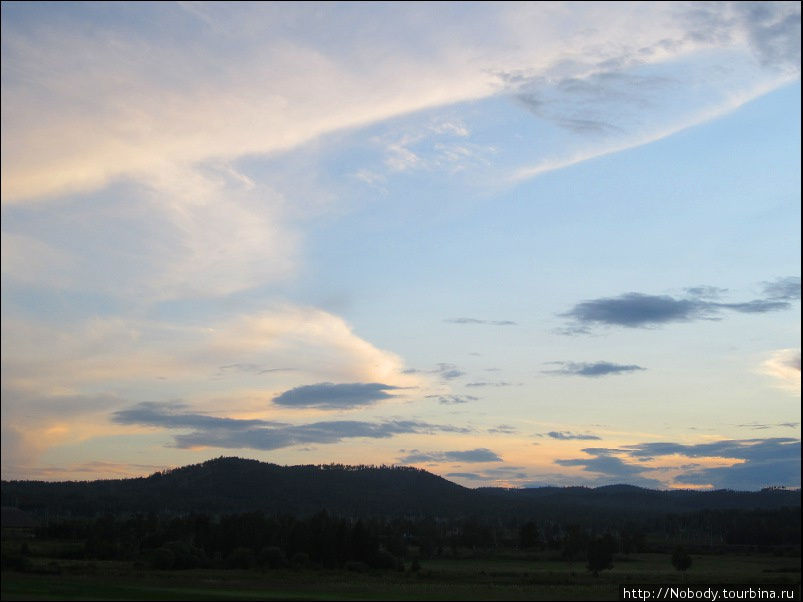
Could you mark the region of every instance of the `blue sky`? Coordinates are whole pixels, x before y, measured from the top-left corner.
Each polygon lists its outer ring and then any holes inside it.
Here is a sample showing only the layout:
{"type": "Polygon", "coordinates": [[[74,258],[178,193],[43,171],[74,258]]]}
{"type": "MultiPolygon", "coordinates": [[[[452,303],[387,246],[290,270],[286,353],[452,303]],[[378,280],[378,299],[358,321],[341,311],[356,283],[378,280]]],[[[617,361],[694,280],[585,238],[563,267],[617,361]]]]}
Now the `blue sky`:
{"type": "Polygon", "coordinates": [[[52,4],[10,2],[2,13],[2,478],[86,479],[136,475],[228,454],[281,463],[411,463],[469,486],[597,485],[623,482],[646,486],[749,489],[800,485],[800,3],[595,3],[257,4],[176,3],[52,4]]]}

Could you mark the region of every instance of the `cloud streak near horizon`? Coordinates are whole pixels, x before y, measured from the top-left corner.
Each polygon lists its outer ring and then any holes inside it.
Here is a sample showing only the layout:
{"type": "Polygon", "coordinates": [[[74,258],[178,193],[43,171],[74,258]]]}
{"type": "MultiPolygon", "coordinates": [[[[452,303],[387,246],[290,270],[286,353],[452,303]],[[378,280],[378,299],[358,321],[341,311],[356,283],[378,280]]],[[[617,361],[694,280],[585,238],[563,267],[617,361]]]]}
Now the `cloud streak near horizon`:
{"type": "Polygon", "coordinates": [[[574,433],[567,431],[551,431],[545,434],[551,438],[559,440],[600,440],[600,437],[592,434],[580,434],[574,433]]]}
{"type": "Polygon", "coordinates": [[[181,448],[208,447],[269,450],[314,443],[321,444],[333,444],[349,438],[364,438],[381,439],[403,434],[430,434],[438,432],[465,433],[469,430],[459,427],[407,420],[393,420],[378,422],[336,420],[297,425],[261,420],[235,419],[215,417],[191,412],[186,404],[145,402],[128,409],[115,412],[111,417],[116,424],[147,426],[169,429],[195,429],[191,433],[174,435],[175,446],[181,448]]]}
{"type": "Polygon", "coordinates": [[[541,373],[573,376],[596,377],[604,376],[612,374],[620,374],[645,370],[645,368],[637,365],[629,364],[619,364],[603,361],[597,362],[549,362],[562,366],[558,369],[541,371],[541,373]]]}
{"type": "Polygon", "coordinates": [[[655,487],[659,485],[659,469],[653,468],[648,462],[669,456],[676,456],[698,460],[678,467],[673,481],[679,485],[700,485],[739,490],[753,490],[782,483],[795,487],[800,487],[800,439],[784,437],[762,439],[724,440],[715,442],[689,445],[670,442],[658,442],[624,445],[618,448],[585,448],[581,451],[592,457],[588,458],[556,459],[557,464],[568,467],[581,467],[584,471],[633,482],[634,475],[655,487]],[[703,459],[725,461],[725,466],[704,466],[698,462],[703,459]]]}
{"type": "Polygon", "coordinates": [[[478,324],[482,325],[505,326],[516,325],[516,322],[508,320],[488,320],[464,317],[459,318],[445,319],[444,322],[455,324],[478,324]]]}
{"type": "Polygon", "coordinates": [[[463,462],[470,463],[497,462],[501,462],[502,458],[494,452],[486,448],[476,448],[478,449],[459,451],[444,451],[422,452],[418,450],[412,450],[406,455],[399,459],[399,461],[406,464],[429,463],[459,463],[463,462]]]}

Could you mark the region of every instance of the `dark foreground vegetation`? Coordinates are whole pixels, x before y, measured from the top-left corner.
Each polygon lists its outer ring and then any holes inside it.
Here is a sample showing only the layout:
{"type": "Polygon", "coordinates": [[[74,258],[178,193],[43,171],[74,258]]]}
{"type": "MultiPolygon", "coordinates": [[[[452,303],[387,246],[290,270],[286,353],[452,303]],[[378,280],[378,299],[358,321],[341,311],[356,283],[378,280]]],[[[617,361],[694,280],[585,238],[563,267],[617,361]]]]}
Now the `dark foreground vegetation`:
{"type": "Polygon", "coordinates": [[[628,487],[527,490],[468,490],[423,471],[413,469],[330,467],[282,467],[234,459],[222,459],[142,479],[80,483],[3,482],[3,509],[2,598],[12,599],[618,599],[617,583],[800,583],[800,491],[770,490],[753,493],[723,492],[661,492],[628,487]]]}

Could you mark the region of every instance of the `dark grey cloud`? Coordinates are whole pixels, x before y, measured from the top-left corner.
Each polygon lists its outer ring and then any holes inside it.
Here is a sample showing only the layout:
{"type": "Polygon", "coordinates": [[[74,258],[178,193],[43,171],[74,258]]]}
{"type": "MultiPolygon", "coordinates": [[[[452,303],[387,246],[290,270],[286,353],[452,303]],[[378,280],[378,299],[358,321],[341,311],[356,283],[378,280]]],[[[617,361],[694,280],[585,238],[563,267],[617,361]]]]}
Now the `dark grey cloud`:
{"type": "MultiPolygon", "coordinates": [[[[555,110],[554,101],[545,99],[534,93],[520,93],[514,97],[523,107],[538,117],[550,120],[558,126],[578,134],[604,134],[621,133],[622,129],[608,121],[600,118],[593,118],[588,114],[568,114],[564,115],[555,110]]],[[[567,79],[560,82],[558,86],[560,92],[571,95],[582,94],[587,95],[593,92],[593,87],[586,82],[576,79],[567,79]]]]}
{"type": "Polygon", "coordinates": [[[487,320],[465,317],[444,319],[444,322],[458,324],[480,324],[498,326],[518,325],[516,322],[508,320],[487,320]]]}
{"type": "Polygon", "coordinates": [[[743,313],[765,313],[787,309],[791,306],[787,301],[768,299],[758,299],[746,302],[736,303],[709,303],[713,309],[727,309],[743,313]]]}
{"type": "Polygon", "coordinates": [[[112,420],[119,424],[133,424],[173,428],[215,429],[238,431],[264,427],[271,428],[289,426],[283,423],[253,419],[234,419],[222,417],[217,417],[188,412],[188,405],[181,403],[169,403],[143,402],[131,408],[114,412],[112,420]]]}
{"type": "Polygon", "coordinates": [[[651,470],[647,467],[626,463],[621,459],[607,453],[609,450],[600,449],[596,450],[584,449],[583,451],[594,457],[588,458],[562,459],[554,460],[556,464],[563,466],[578,466],[584,470],[598,475],[588,483],[597,486],[606,484],[625,483],[645,487],[658,488],[662,487],[662,482],[641,473],[647,473],[651,470]]]}
{"type": "Polygon", "coordinates": [[[516,428],[510,425],[502,424],[495,427],[488,429],[488,433],[503,434],[513,434],[519,431],[516,428]]]}
{"type": "Polygon", "coordinates": [[[751,48],[759,61],[763,66],[788,72],[800,72],[800,5],[796,2],[730,2],[725,5],[721,3],[710,2],[689,4],[681,14],[688,31],[686,37],[691,40],[718,43],[727,43],[739,29],[745,32],[751,48]]]}
{"type": "Polygon", "coordinates": [[[772,281],[764,282],[763,287],[765,297],[769,299],[794,300],[799,300],[801,296],[801,281],[800,277],[786,277],[776,279],[772,281]]]}
{"type": "Polygon", "coordinates": [[[706,285],[702,285],[695,287],[691,287],[684,289],[687,294],[693,297],[708,299],[719,299],[722,294],[726,293],[729,289],[706,285]]]}
{"type": "Polygon", "coordinates": [[[471,401],[475,401],[480,398],[474,396],[468,395],[429,395],[425,398],[432,398],[437,399],[440,404],[448,405],[461,404],[467,403],[471,401]]]}
{"type": "Polygon", "coordinates": [[[546,374],[552,374],[573,376],[598,377],[613,374],[620,374],[645,370],[645,368],[633,364],[627,365],[623,364],[619,364],[603,361],[596,362],[549,362],[562,366],[554,370],[541,371],[546,374]]]}
{"type": "MultiPolygon", "coordinates": [[[[688,298],[677,298],[667,295],[652,295],[635,292],[631,292],[615,297],[598,298],[578,303],[569,311],[559,315],[573,319],[575,323],[563,332],[567,334],[586,333],[590,325],[620,326],[634,328],[648,327],[675,322],[685,322],[704,319],[709,320],[720,319],[721,311],[726,310],[749,314],[774,312],[787,309],[791,306],[786,297],[771,297],[743,302],[724,302],[707,300],[699,296],[692,296],[688,298]]],[[[784,288],[785,294],[791,294],[788,288],[784,288]]],[[[704,287],[696,287],[695,291],[704,287]]]]}
{"type": "Polygon", "coordinates": [[[627,73],[622,70],[641,58],[624,54],[596,64],[599,72],[583,77],[566,77],[555,82],[539,77],[524,77],[503,73],[502,78],[517,89],[516,100],[527,110],[533,114],[573,133],[584,136],[603,137],[620,135],[627,132],[634,124],[628,117],[638,113],[651,99],[672,83],[668,78],[627,73]],[[623,106],[632,110],[622,110],[623,106]]]}
{"type": "Polygon", "coordinates": [[[465,375],[465,373],[454,364],[448,363],[438,363],[436,368],[432,370],[406,369],[402,373],[409,374],[438,374],[443,380],[451,380],[465,375]]]}
{"type": "Polygon", "coordinates": [[[579,466],[588,471],[619,477],[629,477],[645,471],[645,468],[637,465],[627,464],[617,457],[604,455],[599,455],[595,457],[586,459],[557,459],[554,463],[564,466],[579,466]]]}
{"type": "Polygon", "coordinates": [[[466,374],[453,364],[443,363],[439,363],[437,371],[440,374],[441,378],[449,380],[457,378],[466,374]]]}
{"type": "Polygon", "coordinates": [[[445,475],[446,477],[455,478],[460,478],[468,480],[472,480],[476,481],[483,480],[488,480],[487,477],[478,473],[464,472],[452,472],[445,475]]]}
{"type": "Polygon", "coordinates": [[[621,446],[632,457],[656,457],[677,454],[689,457],[718,457],[742,459],[752,461],[776,458],[784,455],[788,457],[800,457],[800,440],[792,438],[769,438],[765,439],[725,440],[708,443],[689,445],[667,442],[644,443],[633,445],[621,446]]]}
{"type": "Polygon", "coordinates": [[[755,490],[770,486],[779,486],[800,487],[801,466],[798,447],[798,457],[766,461],[754,461],[727,467],[707,468],[686,473],[676,480],[684,483],[707,485],[711,484],[716,489],[755,490]]]}
{"type": "Polygon", "coordinates": [[[447,477],[458,478],[475,481],[492,481],[516,479],[518,480],[528,478],[527,472],[524,472],[522,467],[514,466],[499,466],[501,467],[489,468],[480,472],[454,472],[445,474],[447,477]]]}
{"type": "Polygon", "coordinates": [[[329,409],[343,409],[374,404],[378,401],[394,397],[384,391],[398,389],[397,387],[379,383],[357,383],[335,384],[327,382],[297,387],[284,392],[273,398],[274,403],[288,407],[311,407],[329,409]]]}
{"type": "Polygon", "coordinates": [[[574,319],[581,324],[591,323],[632,327],[641,327],[670,322],[712,317],[713,313],[709,303],[693,299],[675,299],[669,296],[646,295],[634,292],[611,298],[600,298],[582,302],[563,315],[574,319]]]}
{"type": "Polygon", "coordinates": [[[747,31],[751,45],[762,64],[766,66],[800,72],[801,25],[800,4],[796,2],[792,3],[766,2],[738,2],[734,4],[738,14],[742,15],[742,21],[747,31]]]}
{"type": "Polygon", "coordinates": [[[754,490],[773,485],[800,487],[801,461],[801,448],[799,439],[789,438],[770,438],[766,439],[729,440],[695,445],[685,445],[669,443],[640,444],[636,446],[625,446],[633,456],[641,455],[651,457],[676,453],[691,457],[719,457],[740,459],[744,462],[725,467],[699,468],[681,475],[676,480],[682,483],[699,484],[709,484],[715,487],[740,490],[754,490]]]}
{"type": "Polygon", "coordinates": [[[635,484],[634,477],[649,479],[649,473],[660,473],[662,469],[649,467],[642,464],[658,457],[676,455],[695,458],[715,457],[742,461],[731,466],[706,468],[696,464],[686,464],[674,467],[682,471],[674,480],[679,484],[702,484],[720,488],[743,490],[756,490],[771,485],[800,486],[801,447],[799,438],[767,438],[762,439],[728,440],[690,445],[672,442],[656,442],[627,445],[617,448],[586,448],[582,450],[592,458],[559,459],[554,462],[562,466],[579,466],[588,471],[620,479],[624,482],[635,484]]]}
{"type": "Polygon", "coordinates": [[[272,450],[297,445],[335,443],[348,438],[386,438],[401,434],[433,434],[439,432],[451,432],[468,433],[470,429],[448,425],[439,425],[416,421],[393,420],[373,423],[358,421],[327,421],[297,425],[259,420],[222,418],[189,412],[185,404],[142,403],[131,408],[113,413],[112,420],[119,424],[133,424],[173,429],[195,429],[189,433],[176,435],[174,439],[177,447],[184,448],[199,446],[272,450]]]}
{"type": "Polygon", "coordinates": [[[408,463],[437,462],[463,462],[470,463],[499,462],[503,459],[492,451],[486,448],[477,448],[477,449],[462,451],[447,451],[421,452],[417,450],[411,450],[409,454],[401,458],[399,462],[408,463]]]}
{"type": "Polygon", "coordinates": [[[528,478],[529,476],[521,466],[499,466],[492,468],[488,468],[480,472],[450,472],[445,475],[450,478],[463,479],[469,481],[508,481],[512,479],[519,480],[528,478]]]}
{"type": "Polygon", "coordinates": [[[574,433],[567,431],[557,432],[559,431],[553,431],[546,433],[546,437],[547,436],[554,439],[563,440],[600,440],[600,437],[592,434],[582,434],[574,433]]]}
{"type": "Polygon", "coordinates": [[[482,381],[478,382],[467,383],[465,386],[468,387],[503,387],[514,386],[514,383],[503,381],[493,382],[482,381]]]}
{"type": "Polygon", "coordinates": [[[525,478],[526,474],[524,473],[525,467],[519,466],[507,466],[504,465],[500,466],[488,468],[484,470],[485,474],[498,477],[510,478],[511,476],[517,478],[525,478]]]}
{"type": "Polygon", "coordinates": [[[738,424],[736,426],[745,428],[749,428],[755,430],[766,430],[775,427],[798,428],[801,424],[798,422],[788,422],[768,424],[752,422],[754,423],[750,423],[738,424]]]}

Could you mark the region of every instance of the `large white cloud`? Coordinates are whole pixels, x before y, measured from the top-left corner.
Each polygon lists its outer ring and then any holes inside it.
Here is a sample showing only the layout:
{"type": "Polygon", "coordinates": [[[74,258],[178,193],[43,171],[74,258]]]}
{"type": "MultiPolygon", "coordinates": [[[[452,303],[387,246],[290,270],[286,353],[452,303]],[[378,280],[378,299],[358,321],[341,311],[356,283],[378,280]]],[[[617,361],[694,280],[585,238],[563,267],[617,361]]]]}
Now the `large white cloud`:
{"type": "Polygon", "coordinates": [[[801,352],[799,348],[790,348],[773,351],[760,365],[760,372],[774,378],[777,386],[790,391],[799,395],[801,390],[801,352]]]}
{"type": "Polygon", "coordinates": [[[338,316],[315,308],[285,305],[253,314],[182,325],[143,319],[114,317],[90,319],[58,328],[21,318],[4,320],[3,355],[3,381],[5,386],[48,394],[72,393],[89,390],[114,390],[126,384],[168,377],[174,385],[162,385],[173,395],[191,394],[208,385],[209,380],[242,382],[248,375],[262,383],[281,376],[283,382],[275,386],[282,391],[285,384],[299,385],[322,381],[345,382],[381,382],[394,387],[416,387],[427,380],[421,375],[405,373],[403,360],[395,354],[378,348],[354,333],[350,325],[338,316]],[[275,368],[286,373],[266,377],[275,368]],[[237,371],[225,368],[242,367],[237,371]]]}

